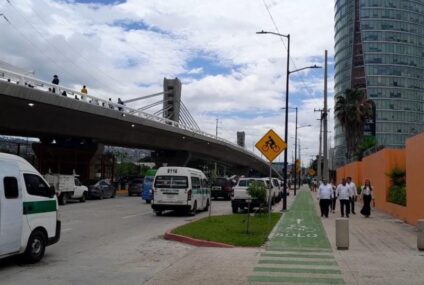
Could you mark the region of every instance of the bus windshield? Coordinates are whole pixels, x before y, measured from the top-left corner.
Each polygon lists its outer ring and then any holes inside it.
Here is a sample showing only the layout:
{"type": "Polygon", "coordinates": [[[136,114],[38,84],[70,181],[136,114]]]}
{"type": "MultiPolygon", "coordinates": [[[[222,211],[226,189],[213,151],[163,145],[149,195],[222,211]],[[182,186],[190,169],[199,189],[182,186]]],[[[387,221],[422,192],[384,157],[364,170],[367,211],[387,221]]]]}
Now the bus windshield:
{"type": "Polygon", "coordinates": [[[188,188],[188,181],[187,177],[183,176],[157,176],[155,182],[155,188],[188,188]]]}

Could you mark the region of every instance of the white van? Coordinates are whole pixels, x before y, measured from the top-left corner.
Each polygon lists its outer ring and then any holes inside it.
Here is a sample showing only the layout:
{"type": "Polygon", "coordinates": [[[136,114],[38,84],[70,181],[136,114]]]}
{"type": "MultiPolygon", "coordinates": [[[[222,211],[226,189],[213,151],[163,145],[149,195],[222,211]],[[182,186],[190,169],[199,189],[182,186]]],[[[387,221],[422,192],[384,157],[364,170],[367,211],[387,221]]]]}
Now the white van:
{"type": "Polygon", "coordinates": [[[19,254],[23,254],[26,261],[32,263],[36,262],[42,259],[46,247],[59,241],[60,235],[61,223],[58,218],[58,206],[54,188],[50,188],[48,184],[45,180],[32,165],[22,158],[14,155],[0,153],[0,258],[19,254]]]}
{"type": "Polygon", "coordinates": [[[162,167],[157,170],[152,188],[153,190],[153,194],[152,207],[157,215],[161,215],[164,210],[179,210],[187,212],[194,216],[198,210],[208,210],[210,203],[210,191],[207,179],[203,172],[199,170],[185,167],[162,167]]]}

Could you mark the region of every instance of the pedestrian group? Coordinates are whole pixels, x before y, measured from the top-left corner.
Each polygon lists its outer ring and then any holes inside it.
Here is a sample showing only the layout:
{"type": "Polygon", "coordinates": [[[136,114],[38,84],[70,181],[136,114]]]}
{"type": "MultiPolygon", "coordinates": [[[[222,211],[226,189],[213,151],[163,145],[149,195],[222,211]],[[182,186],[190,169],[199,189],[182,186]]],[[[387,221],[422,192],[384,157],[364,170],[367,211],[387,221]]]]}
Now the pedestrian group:
{"type": "MultiPolygon", "coordinates": [[[[355,208],[355,203],[358,198],[358,193],[357,188],[351,177],[347,177],[342,179],[340,184],[336,187],[332,180],[329,184],[326,179],[323,179],[318,188],[317,193],[317,198],[319,201],[321,216],[328,218],[330,211],[335,214],[337,198],[339,200],[341,217],[349,218],[350,214],[356,215],[355,208]]],[[[361,191],[359,197],[359,199],[363,201],[363,206],[360,212],[363,216],[368,217],[371,215],[371,204],[375,205],[374,201],[373,188],[369,179],[366,179],[364,185],[360,186],[361,191]]]]}

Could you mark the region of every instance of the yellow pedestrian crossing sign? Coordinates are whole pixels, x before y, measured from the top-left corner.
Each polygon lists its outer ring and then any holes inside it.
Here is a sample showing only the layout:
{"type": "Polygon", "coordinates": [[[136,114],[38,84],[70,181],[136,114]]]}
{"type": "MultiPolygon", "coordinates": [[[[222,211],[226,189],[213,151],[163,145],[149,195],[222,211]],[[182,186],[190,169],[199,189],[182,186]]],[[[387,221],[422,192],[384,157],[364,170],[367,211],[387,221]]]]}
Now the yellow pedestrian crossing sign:
{"type": "Polygon", "coordinates": [[[256,148],[271,162],[283,151],[287,148],[287,144],[271,129],[255,144],[256,148]]]}

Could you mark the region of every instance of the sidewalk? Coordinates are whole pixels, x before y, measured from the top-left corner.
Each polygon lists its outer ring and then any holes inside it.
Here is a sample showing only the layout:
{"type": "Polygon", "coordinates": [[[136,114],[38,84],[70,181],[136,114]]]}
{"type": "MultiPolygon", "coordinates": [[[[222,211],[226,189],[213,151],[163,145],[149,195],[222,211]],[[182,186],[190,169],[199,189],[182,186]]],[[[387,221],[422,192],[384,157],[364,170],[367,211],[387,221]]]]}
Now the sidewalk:
{"type": "MultiPolygon", "coordinates": [[[[346,284],[400,284],[411,285],[415,284],[420,285],[424,284],[424,252],[417,251],[416,228],[383,213],[373,210],[370,218],[364,218],[359,213],[363,203],[355,203],[356,216],[351,214],[349,219],[350,237],[350,246],[349,250],[343,251],[337,251],[335,244],[335,219],[340,217],[340,205],[337,201],[336,213],[331,215],[328,219],[322,218],[323,224],[333,250],[335,258],[341,270],[346,284]]],[[[317,214],[319,212],[319,207],[317,201],[315,204],[317,214]]]]}
{"type": "Polygon", "coordinates": [[[280,221],[276,228],[274,235],[266,247],[265,251],[259,252],[260,256],[252,274],[248,279],[251,284],[266,284],[270,283],[277,284],[345,284],[340,270],[332,252],[331,246],[323,227],[314,207],[314,201],[307,186],[301,188],[293,204],[280,221]]]}

